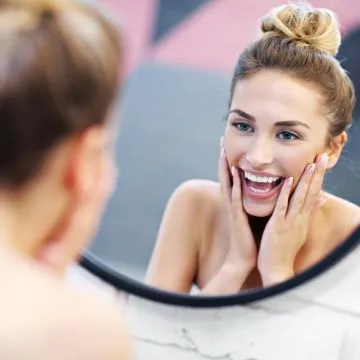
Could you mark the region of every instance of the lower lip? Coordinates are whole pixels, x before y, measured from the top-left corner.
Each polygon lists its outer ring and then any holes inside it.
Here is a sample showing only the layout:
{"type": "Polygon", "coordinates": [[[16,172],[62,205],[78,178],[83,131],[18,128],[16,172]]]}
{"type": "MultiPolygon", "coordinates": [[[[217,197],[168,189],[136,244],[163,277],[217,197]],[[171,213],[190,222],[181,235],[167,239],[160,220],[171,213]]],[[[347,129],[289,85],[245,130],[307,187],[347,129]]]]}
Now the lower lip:
{"type": "Polygon", "coordinates": [[[269,199],[274,197],[279,193],[281,188],[284,181],[284,178],[280,183],[280,184],[273,189],[269,191],[264,193],[262,192],[255,192],[252,188],[248,186],[247,182],[245,181],[245,177],[243,171],[240,171],[241,173],[242,188],[244,192],[244,195],[250,198],[257,200],[264,200],[269,199]]]}

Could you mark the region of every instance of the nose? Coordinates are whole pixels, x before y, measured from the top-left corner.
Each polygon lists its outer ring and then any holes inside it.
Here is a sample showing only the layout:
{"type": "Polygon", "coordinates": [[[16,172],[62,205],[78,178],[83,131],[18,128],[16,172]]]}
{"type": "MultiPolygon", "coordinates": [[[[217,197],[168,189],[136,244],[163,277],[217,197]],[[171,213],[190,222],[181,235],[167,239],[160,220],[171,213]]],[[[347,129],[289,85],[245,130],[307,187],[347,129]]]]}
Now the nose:
{"type": "Polygon", "coordinates": [[[273,150],[269,140],[263,137],[258,137],[253,140],[246,154],[246,159],[251,167],[255,169],[259,170],[267,166],[273,162],[273,150]]]}

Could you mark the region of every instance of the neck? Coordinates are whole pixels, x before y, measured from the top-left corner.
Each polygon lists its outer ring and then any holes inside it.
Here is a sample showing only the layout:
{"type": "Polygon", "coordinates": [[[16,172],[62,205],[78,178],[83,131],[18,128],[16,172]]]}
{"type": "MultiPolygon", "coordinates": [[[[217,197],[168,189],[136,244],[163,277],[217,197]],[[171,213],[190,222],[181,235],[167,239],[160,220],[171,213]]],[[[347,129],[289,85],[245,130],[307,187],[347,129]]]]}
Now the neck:
{"type": "Polygon", "coordinates": [[[32,225],[32,221],[33,212],[29,211],[26,211],[14,197],[6,196],[2,196],[0,200],[0,226],[1,230],[0,242],[13,248],[19,253],[30,256],[33,254],[36,248],[37,244],[34,240],[37,232],[35,227],[32,225]]]}
{"type": "Polygon", "coordinates": [[[0,208],[0,246],[7,251],[9,250],[18,256],[31,262],[43,270],[47,273],[51,273],[57,277],[61,277],[64,275],[65,269],[55,267],[53,264],[43,260],[42,255],[45,246],[44,237],[44,230],[46,225],[46,221],[41,222],[36,217],[36,212],[32,211],[25,212],[20,208],[11,203],[2,202],[0,208]]]}

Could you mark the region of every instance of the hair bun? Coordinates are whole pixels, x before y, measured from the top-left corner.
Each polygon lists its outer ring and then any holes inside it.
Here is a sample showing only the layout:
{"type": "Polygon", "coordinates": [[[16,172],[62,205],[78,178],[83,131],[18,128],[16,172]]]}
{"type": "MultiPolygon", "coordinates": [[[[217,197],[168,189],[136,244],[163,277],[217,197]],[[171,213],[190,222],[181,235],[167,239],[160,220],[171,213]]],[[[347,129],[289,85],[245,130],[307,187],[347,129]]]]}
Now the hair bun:
{"type": "Polygon", "coordinates": [[[52,18],[60,11],[69,4],[69,0],[3,0],[2,3],[3,5],[7,5],[24,9],[26,9],[35,13],[41,18],[48,19],[52,18]]]}
{"type": "Polygon", "coordinates": [[[313,48],[326,53],[332,56],[336,56],[339,50],[341,43],[341,35],[339,27],[339,23],[336,15],[332,10],[321,8],[313,8],[309,3],[302,3],[298,4],[290,3],[290,4],[277,7],[268,13],[262,20],[261,29],[263,33],[275,32],[285,37],[291,38],[304,46],[309,46],[313,48]]]}

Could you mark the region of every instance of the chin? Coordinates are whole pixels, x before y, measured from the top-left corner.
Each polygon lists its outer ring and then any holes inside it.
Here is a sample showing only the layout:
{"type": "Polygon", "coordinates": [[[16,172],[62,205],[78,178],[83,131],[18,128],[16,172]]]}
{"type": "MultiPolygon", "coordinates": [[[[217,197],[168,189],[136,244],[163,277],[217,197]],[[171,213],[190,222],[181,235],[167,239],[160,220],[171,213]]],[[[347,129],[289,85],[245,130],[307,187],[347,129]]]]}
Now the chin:
{"type": "Polygon", "coordinates": [[[270,203],[263,201],[256,202],[245,200],[243,202],[243,206],[246,213],[251,216],[258,217],[266,217],[271,216],[273,212],[275,207],[275,203],[270,203]]]}

